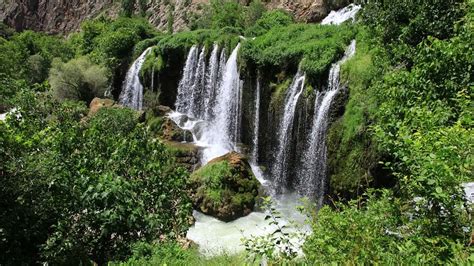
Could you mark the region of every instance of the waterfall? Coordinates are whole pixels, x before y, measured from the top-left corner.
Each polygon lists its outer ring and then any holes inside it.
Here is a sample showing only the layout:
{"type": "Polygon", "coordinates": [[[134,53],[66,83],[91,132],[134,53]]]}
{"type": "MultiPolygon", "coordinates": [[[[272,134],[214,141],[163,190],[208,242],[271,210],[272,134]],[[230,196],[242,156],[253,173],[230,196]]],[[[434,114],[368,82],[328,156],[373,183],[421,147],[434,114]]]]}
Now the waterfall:
{"type": "Polygon", "coordinates": [[[183,70],[183,74],[182,78],[179,83],[178,88],[177,100],[175,104],[176,110],[187,115],[192,116],[194,115],[194,111],[192,108],[192,103],[194,102],[193,95],[193,86],[195,82],[196,71],[198,62],[198,47],[196,46],[192,46],[188,54],[185,65],[183,70]]]}
{"type": "Polygon", "coordinates": [[[202,119],[204,116],[203,112],[205,111],[206,106],[204,106],[204,101],[205,89],[204,84],[205,86],[206,70],[206,55],[205,46],[200,50],[197,66],[194,77],[191,89],[191,104],[189,107],[190,112],[189,115],[202,119]]]}
{"type": "Polygon", "coordinates": [[[258,153],[259,137],[260,115],[260,84],[260,75],[258,75],[256,83],[255,102],[254,117],[253,134],[253,138],[252,145],[253,143],[252,154],[252,159],[254,164],[258,164],[258,153]]]}
{"type": "Polygon", "coordinates": [[[238,44],[233,51],[226,63],[224,72],[222,74],[222,80],[216,95],[214,110],[215,117],[210,121],[210,125],[208,129],[206,142],[211,144],[218,149],[207,149],[204,153],[204,162],[218,156],[225,154],[227,152],[235,149],[238,138],[239,126],[241,114],[240,109],[241,103],[241,91],[242,89],[240,77],[237,61],[238,52],[240,48],[240,44],[238,44]]]}
{"type": "Polygon", "coordinates": [[[201,122],[188,124],[193,126],[185,129],[191,130],[196,143],[204,148],[201,161],[205,163],[214,158],[236,149],[236,145],[240,140],[242,104],[242,94],[243,84],[240,78],[237,59],[240,43],[236,46],[227,61],[224,48],[220,52],[217,43],[213,48],[207,65],[205,48],[200,49],[195,45],[189,51],[183,72],[183,76],[179,84],[176,104],[177,112],[170,117],[181,126],[185,126],[182,121],[183,114],[201,122]]]}
{"type": "Polygon", "coordinates": [[[339,25],[348,20],[351,19],[354,21],[356,15],[361,8],[361,6],[359,5],[353,4],[348,5],[348,6],[337,11],[331,11],[328,15],[327,17],[322,20],[321,25],[328,25],[330,24],[339,25]]]}
{"type": "Polygon", "coordinates": [[[136,110],[141,110],[143,103],[143,86],[140,82],[139,75],[141,68],[146,58],[146,56],[150,51],[153,47],[149,47],[137,58],[128,71],[125,79],[122,86],[122,90],[119,99],[119,103],[125,106],[132,108],[136,110]]]}
{"type": "MultiPolygon", "coordinates": [[[[213,49],[209,62],[209,66],[208,70],[206,74],[206,93],[204,97],[205,100],[204,105],[207,109],[205,113],[204,120],[208,121],[212,118],[214,114],[212,113],[213,107],[215,103],[214,99],[215,99],[216,90],[220,78],[219,75],[220,71],[219,50],[219,46],[215,43],[213,49]]],[[[225,54],[222,53],[220,58],[225,60],[225,54]]],[[[220,63],[223,64],[225,63],[220,63]]]]}
{"type": "Polygon", "coordinates": [[[278,134],[278,143],[275,162],[272,169],[273,182],[274,188],[276,193],[281,193],[283,189],[287,187],[287,177],[288,159],[289,145],[291,141],[292,135],[293,123],[295,115],[296,106],[300,96],[303,91],[305,82],[305,75],[300,69],[294,78],[292,83],[287,92],[285,100],[285,104],[283,112],[283,118],[281,121],[278,134]]]}
{"type": "Polygon", "coordinates": [[[298,174],[298,190],[300,194],[312,198],[317,198],[320,207],[322,203],[325,190],[326,185],[327,153],[326,140],[329,115],[331,104],[340,89],[340,68],[342,64],[355,54],[355,40],[353,40],[346,50],[343,58],[331,67],[328,79],[328,88],[325,92],[317,93],[315,103],[315,113],[307,143],[307,147],[302,157],[300,170],[298,174]]]}

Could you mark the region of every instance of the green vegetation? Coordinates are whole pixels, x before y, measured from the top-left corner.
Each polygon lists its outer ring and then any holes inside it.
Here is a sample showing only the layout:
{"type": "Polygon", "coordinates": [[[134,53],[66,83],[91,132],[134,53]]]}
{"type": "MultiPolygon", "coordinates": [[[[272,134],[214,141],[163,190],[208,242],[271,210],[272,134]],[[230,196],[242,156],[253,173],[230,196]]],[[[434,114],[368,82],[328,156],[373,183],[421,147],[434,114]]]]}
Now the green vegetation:
{"type": "MultiPolygon", "coordinates": [[[[260,0],[250,1],[246,7],[230,0],[213,0],[203,8],[201,18],[190,18],[192,31],[173,33],[173,8],[169,2],[168,33],[158,33],[144,18],[131,18],[136,2],[143,16],[147,1],[121,0],[123,17],[113,20],[102,16],[83,23],[80,31],[66,38],[27,31],[17,33],[0,23],[0,113],[16,108],[0,123],[0,265],[51,264],[174,265],[230,265],[255,264],[262,260],[269,264],[466,264],[474,264],[472,206],[466,204],[461,184],[473,181],[474,146],[472,97],[474,85],[474,2],[470,0],[427,1],[368,1],[355,25],[326,26],[294,23],[293,18],[282,10],[266,11],[260,0]],[[157,116],[160,96],[169,93],[191,46],[204,45],[207,51],[216,43],[230,52],[238,43],[242,43],[239,59],[242,76],[253,79],[258,71],[264,79],[262,91],[272,114],[280,110],[286,90],[291,82],[290,74],[300,67],[309,76],[303,97],[310,98],[323,87],[331,64],[341,57],[347,45],[354,37],[357,41],[357,54],[342,66],[341,79],[347,87],[348,99],[342,116],[335,119],[328,132],[328,164],[332,204],[317,211],[308,207],[313,234],[307,237],[303,246],[304,257],[297,258],[296,251],[281,228],[268,236],[243,240],[247,251],[236,256],[200,257],[197,249],[183,239],[190,224],[192,205],[207,213],[228,221],[249,213],[257,201],[259,185],[245,159],[232,154],[204,166],[190,175],[177,161],[179,157],[191,158],[198,151],[194,145],[157,140],[169,121],[157,116]],[[94,115],[88,115],[87,103],[108,89],[117,94],[130,63],[146,49],[155,45],[145,61],[140,75],[147,89],[144,95],[148,123],[141,123],[137,112],[123,108],[102,108],[94,115]],[[242,42],[239,35],[249,36],[242,42]]],[[[274,225],[281,215],[269,209],[269,222],[274,225]]]]}
{"type": "Polygon", "coordinates": [[[139,124],[135,113],[127,109],[102,109],[86,123],[79,122],[85,111],[84,106],[73,102],[58,103],[28,92],[21,92],[16,102],[21,118],[10,117],[8,124],[1,123],[1,147],[0,154],[2,161],[2,209],[1,213],[2,237],[1,246],[3,251],[1,260],[17,264],[44,261],[57,264],[95,261],[100,264],[110,260],[124,259],[131,254],[131,243],[142,241],[153,241],[163,234],[170,239],[183,235],[188,226],[191,205],[184,192],[186,188],[186,171],[175,166],[174,161],[162,144],[149,137],[147,131],[139,124]]]}
{"type": "Polygon", "coordinates": [[[231,265],[229,266],[252,265],[259,265],[255,263],[249,264],[242,255],[228,255],[224,254],[215,257],[207,258],[200,255],[198,250],[194,247],[183,249],[179,243],[166,243],[161,245],[150,245],[146,244],[136,245],[134,248],[134,254],[128,261],[121,263],[111,263],[111,265],[129,266],[154,265],[193,265],[202,266],[206,265],[210,266],[231,265]]]}
{"type": "Polygon", "coordinates": [[[191,197],[196,207],[203,212],[214,216],[225,221],[231,221],[247,214],[253,210],[258,194],[259,183],[252,172],[250,166],[244,157],[236,153],[230,153],[215,159],[191,174],[190,182],[193,191],[191,197]]]}
{"type": "Polygon", "coordinates": [[[334,210],[328,206],[321,208],[313,221],[313,234],[307,238],[303,248],[308,260],[312,264],[325,264],[329,262],[337,262],[342,263],[350,261],[355,264],[363,264],[369,262],[384,265],[415,265],[426,264],[433,265],[444,264],[465,265],[473,263],[472,248],[466,247],[463,242],[455,241],[445,238],[430,239],[418,234],[416,225],[406,223],[411,218],[405,215],[409,213],[399,213],[404,208],[402,202],[387,191],[379,191],[380,195],[376,195],[371,191],[364,200],[355,200],[345,204],[337,203],[334,210]]]}
{"type": "Polygon", "coordinates": [[[66,63],[64,63],[58,60],[54,60],[50,71],[49,82],[55,96],[59,99],[81,100],[89,103],[95,97],[102,97],[107,88],[108,82],[108,76],[107,69],[98,65],[93,64],[87,57],[79,57],[81,58],[73,59],[66,63]]]}
{"type": "Polygon", "coordinates": [[[474,18],[474,3],[472,1],[448,1],[435,5],[427,1],[399,1],[399,2],[373,1],[365,6],[362,23],[369,27],[359,32],[357,55],[343,67],[344,79],[349,82],[350,98],[343,117],[331,128],[329,152],[333,154],[331,185],[336,192],[351,188],[351,184],[367,183],[361,187],[352,185],[352,190],[359,190],[359,195],[373,180],[375,184],[388,185],[384,180],[392,176],[397,184],[391,192],[370,194],[363,199],[348,205],[336,204],[336,210],[322,209],[313,224],[314,234],[305,244],[305,253],[314,262],[348,261],[363,263],[368,261],[382,264],[402,263],[402,264],[472,264],[472,247],[468,244],[472,234],[472,219],[469,215],[472,208],[465,203],[462,182],[473,181],[472,95],[474,81],[470,70],[474,61],[472,24],[474,18]],[[379,164],[377,172],[371,165],[379,164]]]}
{"type": "Polygon", "coordinates": [[[30,31],[23,31],[25,32],[15,34],[4,39],[0,43],[0,73],[4,74],[10,78],[27,80],[30,83],[40,83],[46,80],[48,76],[48,70],[54,57],[58,57],[66,61],[73,57],[73,51],[66,41],[58,37],[54,37],[43,34],[30,31]]]}
{"type": "Polygon", "coordinates": [[[331,186],[331,190],[333,194],[344,197],[349,197],[359,196],[364,193],[364,188],[373,185],[391,183],[390,176],[377,177],[382,180],[374,180],[374,174],[382,168],[378,163],[381,158],[374,140],[372,139],[370,125],[374,119],[377,108],[375,95],[371,86],[387,67],[381,51],[373,41],[367,29],[361,28],[356,36],[357,46],[357,51],[354,57],[348,61],[342,66],[341,75],[342,82],[347,84],[350,96],[345,108],[344,114],[331,127],[328,133],[328,162],[331,186]]]}
{"type": "Polygon", "coordinates": [[[342,26],[326,26],[302,24],[293,24],[286,27],[279,27],[273,28],[265,34],[256,38],[255,40],[250,40],[244,43],[242,47],[241,55],[244,60],[254,62],[259,68],[272,68],[295,69],[301,64],[301,69],[306,72],[309,77],[315,80],[323,76],[328,71],[331,64],[339,59],[350,41],[353,37],[353,32],[350,27],[342,26]]]}

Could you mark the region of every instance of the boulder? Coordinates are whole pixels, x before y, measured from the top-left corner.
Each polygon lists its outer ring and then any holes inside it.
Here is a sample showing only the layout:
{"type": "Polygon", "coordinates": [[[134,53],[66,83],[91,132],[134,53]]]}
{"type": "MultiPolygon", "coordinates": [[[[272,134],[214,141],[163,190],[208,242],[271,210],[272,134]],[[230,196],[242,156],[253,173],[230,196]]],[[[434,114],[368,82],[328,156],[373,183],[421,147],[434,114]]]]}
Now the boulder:
{"type": "Polygon", "coordinates": [[[232,152],[215,159],[199,169],[192,174],[190,180],[191,187],[190,196],[196,209],[204,213],[215,217],[223,221],[228,222],[247,215],[253,211],[259,194],[259,189],[260,185],[253,173],[247,159],[242,155],[236,152],[232,152]]]}
{"type": "Polygon", "coordinates": [[[170,107],[162,105],[159,105],[156,109],[155,111],[157,115],[161,116],[165,116],[169,113],[173,111],[172,110],[170,107]]]}
{"type": "Polygon", "coordinates": [[[163,121],[160,132],[159,133],[159,137],[163,140],[169,141],[184,142],[193,142],[193,137],[191,132],[187,130],[184,130],[180,128],[168,117],[163,117],[163,121]]]}
{"type": "Polygon", "coordinates": [[[103,99],[95,97],[91,102],[89,106],[90,109],[89,110],[88,116],[90,117],[97,113],[99,109],[106,107],[111,107],[118,106],[114,100],[108,99],[103,99]]]}

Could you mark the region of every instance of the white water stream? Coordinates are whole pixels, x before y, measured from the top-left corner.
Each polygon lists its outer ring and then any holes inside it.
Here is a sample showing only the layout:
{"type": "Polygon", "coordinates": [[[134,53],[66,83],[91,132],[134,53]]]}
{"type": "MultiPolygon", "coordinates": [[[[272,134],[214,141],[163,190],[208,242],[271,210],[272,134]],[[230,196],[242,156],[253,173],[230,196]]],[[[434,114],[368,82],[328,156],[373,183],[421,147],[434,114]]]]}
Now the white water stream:
{"type": "Polygon", "coordinates": [[[332,11],[329,13],[327,17],[322,20],[321,25],[327,25],[331,24],[335,25],[339,25],[351,19],[354,21],[356,14],[360,11],[361,7],[360,5],[352,4],[348,5],[348,6],[336,11],[332,11]]]}
{"type": "Polygon", "coordinates": [[[149,47],[140,55],[132,65],[128,71],[125,79],[122,86],[122,90],[119,99],[119,103],[130,108],[137,110],[141,110],[143,103],[143,86],[140,82],[139,75],[141,68],[145,60],[147,55],[153,47],[149,47]]]}

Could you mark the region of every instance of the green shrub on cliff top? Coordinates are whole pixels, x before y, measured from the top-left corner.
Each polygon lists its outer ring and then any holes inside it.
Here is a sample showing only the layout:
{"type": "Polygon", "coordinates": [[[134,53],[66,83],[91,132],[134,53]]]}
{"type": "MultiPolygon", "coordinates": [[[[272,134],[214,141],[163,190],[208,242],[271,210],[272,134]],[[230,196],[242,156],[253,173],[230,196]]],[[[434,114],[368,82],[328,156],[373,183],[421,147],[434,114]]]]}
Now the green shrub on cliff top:
{"type": "Polygon", "coordinates": [[[344,26],[327,26],[303,24],[293,24],[288,26],[273,28],[265,34],[243,43],[241,54],[244,59],[255,63],[260,67],[296,68],[301,62],[301,67],[309,76],[316,77],[320,76],[329,69],[330,65],[342,56],[347,45],[354,36],[354,33],[350,27],[344,26]]]}

